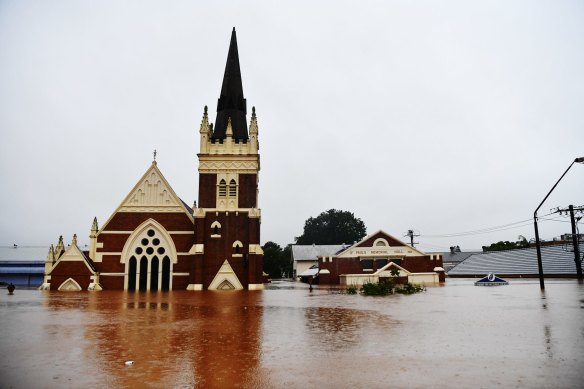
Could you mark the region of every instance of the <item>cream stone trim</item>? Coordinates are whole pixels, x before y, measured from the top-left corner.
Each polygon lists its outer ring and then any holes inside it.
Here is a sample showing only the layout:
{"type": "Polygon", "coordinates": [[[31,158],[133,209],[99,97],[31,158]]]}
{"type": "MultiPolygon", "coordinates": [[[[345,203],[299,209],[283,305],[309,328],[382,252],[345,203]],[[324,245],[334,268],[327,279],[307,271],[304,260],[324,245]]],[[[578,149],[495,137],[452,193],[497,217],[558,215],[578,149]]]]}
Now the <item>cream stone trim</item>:
{"type": "Polygon", "coordinates": [[[199,173],[216,173],[220,172],[231,173],[241,173],[256,174],[259,170],[259,162],[256,156],[249,158],[243,159],[237,156],[230,157],[228,156],[222,156],[218,160],[209,156],[205,156],[199,155],[199,173]]]}
{"type": "Polygon", "coordinates": [[[80,285],[72,278],[69,278],[63,282],[58,288],[58,291],[81,291],[82,289],[80,285]]]}
{"type": "Polygon", "coordinates": [[[411,272],[393,262],[390,262],[384,266],[380,269],[379,268],[375,274],[380,276],[383,277],[392,277],[391,272],[390,267],[394,267],[398,269],[400,272],[400,276],[404,275],[408,275],[412,274],[411,272]]]}
{"type": "Polygon", "coordinates": [[[432,272],[424,272],[422,273],[413,273],[409,275],[408,276],[408,281],[409,283],[425,285],[426,284],[438,284],[439,282],[439,277],[438,273],[432,272]]]}
{"type": "Polygon", "coordinates": [[[188,276],[191,274],[187,272],[176,272],[172,274],[174,275],[172,276],[188,276]]]}
{"type": "MultiPolygon", "coordinates": [[[[244,155],[242,156],[251,155],[258,155],[258,146],[253,144],[249,140],[245,143],[241,142],[236,142],[231,136],[227,136],[222,142],[217,141],[213,142],[210,140],[206,140],[206,147],[201,147],[201,151],[205,150],[208,154],[215,155],[244,155]]],[[[254,143],[258,142],[255,137],[253,139],[254,143]]],[[[201,141],[203,141],[203,137],[201,137],[201,141]]]]}
{"type": "Polygon", "coordinates": [[[204,254],[204,244],[194,244],[189,251],[188,254],[204,254]]]}
{"type": "Polygon", "coordinates": [[[318,274],[330,274],[330,271],[327,269],[323,269],[319,270],[318,274]]]}
{"type": "Polygon", "coordinates": [[[248,253],[251,254],[262,255],[264,254],[263,250],[259,244],[250,244],[248,247],[248,253]]]}
{"type": "Polygon", "coordinates": [[[230,264],[226,259],[223,264],[215,276],[208,288],[209,290],[213,290],[226,289],[224,286],[226,282],[233,286],[232,290],[233,289],[239,290],[244,289],[242,285],[230,264]]]}
{"type": "MultiPolygon", "coordinates": [[[[101,234],[116,234],[129,235],[134,231],[102,231],[101,234]]],[[[180,234],[189,235],[194,234],[194,231],[167,231],[169,234],[174,235],[182,235],[180,234]]],[[[100,242],[101,246],[102,248],[103,246],[103,242],[100,242]]]]}
{"type": "Polygon", "coordinates": [[[264,284],[248,284],[248,290],[264,290],[265,287],[264,284]]]}
{"type": "Polygon", "coordinates": [[[202,291],[203,289],[203,285],[201,284],[189,284],[186,289],[186,290],[191,291],[202,291]]]}
{"type": "Polygon", "coordinates": [[[389,244],[387,240],[383,238],[379,238],[375,240],[373,244],[373,247],[389,247],[389,244]],[[378,244],[381,243],[381,245],[378,244]]]}
{"type": "MultiPolygon", "coordinates": [[[[160,260],[165,256],[169,257],[171,261],[171,264],[176,264],[178,259],[177,250],[171,236],[161,224],[157,221],[155,219],[149,218],[138,226],[126,241],[120,257],[120,263],[126,263],[130,257],[134,255],[133,250],[136,245],[136,243],[148,229],[152,228],[160,233],[163,239],[160,246],[165,248],[168,252],[164,254],[160,260]],[[167,242],[167,245],[163,244],[167,242]]],[[[137,257],[138,263],[140,259],[137,257]]]]}
{"type": "Polygon", "coordinates": [[[103,256],[108,255],[120,255],[123,253],[119,252],[96,252],[95,258],[93,258],[93,261],[96,262],[103,262],[103,256]]]}
{"type": "Polygon", "coordinates": [[[230,210],[217,208],[195,208],[193,215],[196,218],[205,218],[207,214],[213,213],[217,214],[223,212],[235,211],[237,214],[241,212],[247,212],[249,218],[261,218],[261,209],[257,208],[235,208],[230,210]]]}
{"type": "Polygon", "coordinates": [[[126,274],[127,273],[113,272],[111,273],[100,273],[101,278],[102,277],[107,276],[125,276],[126,274]]]}
{"type": "Polygon", "coordinates": [[[103,289],[99,283],[92,282],[88,287],[88,291],[102,291],[103,289]]]}
{"type": "Polygon", "coordinates": [[[67,262],[71,261],[72,262],[83,262],[86,267],[90,272],[93,276],[95,274],[94,269],[91,268],[84,255],[75,242],[72,243],[63,254],[55,263],[50,270],[49,274],[54,270],[61,261],[67,262]]]}

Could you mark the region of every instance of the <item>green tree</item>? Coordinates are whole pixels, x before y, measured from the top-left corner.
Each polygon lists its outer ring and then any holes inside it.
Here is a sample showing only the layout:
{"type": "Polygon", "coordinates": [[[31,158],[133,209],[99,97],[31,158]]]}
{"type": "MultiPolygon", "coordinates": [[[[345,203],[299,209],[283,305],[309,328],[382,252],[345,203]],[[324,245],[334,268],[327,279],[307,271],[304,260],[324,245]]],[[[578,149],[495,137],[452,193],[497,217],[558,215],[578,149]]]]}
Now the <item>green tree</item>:
{"type": "Polygon", "coordinates": [[[272,278],[280,278],[284,275],[290,276],[292,273],[291,250],[290,244],[283,249],[276,242],[268,241],[262,248],[264,252],[264,262],[263,271],[268,274],[272,278]]]}
{"type": "Polygon", "coordinates": [[[483,252],[510,250],[514,249],[527,248],[529,247],[529,243],[525,238],[521,236],[519,240],[516,242],[504,241],[500,241],[492,244],[488,246],[482,246],[483,252]]]}
{"type": "Polygon", "coordinates": [[[321,245],[328,244],[341,244],[345,243],[349,244],[362,239],[366,234],[366,228],[362,220],[355,217],[353,213],[346,211],[331,209],[314,218],[312,217],[306,220],[303,234],[295,239],[297,244],[317,244],[321,245]]]}

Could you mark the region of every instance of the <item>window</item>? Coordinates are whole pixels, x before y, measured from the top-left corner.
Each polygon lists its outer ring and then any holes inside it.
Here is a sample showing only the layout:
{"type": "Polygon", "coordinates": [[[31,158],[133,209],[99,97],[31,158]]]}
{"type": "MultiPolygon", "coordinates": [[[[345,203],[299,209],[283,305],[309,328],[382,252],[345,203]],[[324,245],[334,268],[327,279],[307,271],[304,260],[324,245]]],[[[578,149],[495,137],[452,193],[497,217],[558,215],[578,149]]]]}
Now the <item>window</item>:
{"type": "Polygon", "coordinates": [[[220,235],[220,230],[221,226],[219,222],[218,221],[214,221],[211,225],[212,234],[211,237],[214,238],[218,238],[222,235],[220,235]]]}
{"type": "Polygon", "coordinates": [[[226,181],[223,179],[222,179],[219,184],[219,197],[226,197],[227,190],[226,185],[226,181]]]}
{"type": "Polygon", "coordinates": [[[243,252],[243,244],[238,240],[234,242],[232,246],[233,248],[233,257],[241,257],[243,252]]]}
{"type": "Polygon", "coordinates": [[[229,196],[232,197],[236,197],[237,191],[236,183],[234,179],[232,179],[229,184],[229,196]]]}
{"type": "Polygon", "coordinates": [[[381,247],[385,247],[389,246],[388,241],[383,238],[379,238],[377,239],[376,239],[373,245],[374,246],[381,247]]]}
{"type": "Polygon", "coordinates": [[[361,260],[361,265],[363,270],[372,270],[373,268],[373,260],[371,259],[365,259],[361,260]]]}
{"type": "Polygon", "coordinates": [[[388,263],[388,260],[386,259],[377,259],[375,260],[376,264],[376,268],[379,269],[380,269],[388,263]]]}

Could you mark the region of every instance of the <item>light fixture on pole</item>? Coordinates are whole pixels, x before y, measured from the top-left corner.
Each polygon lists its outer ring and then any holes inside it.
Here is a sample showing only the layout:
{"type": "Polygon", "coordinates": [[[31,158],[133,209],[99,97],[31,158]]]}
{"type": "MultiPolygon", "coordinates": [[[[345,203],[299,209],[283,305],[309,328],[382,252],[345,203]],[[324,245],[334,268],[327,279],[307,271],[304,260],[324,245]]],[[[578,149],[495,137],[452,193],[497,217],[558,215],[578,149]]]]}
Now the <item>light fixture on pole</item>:
{"type": "Polygon", "coordinates": [[[567,173],[570,169],[574,163],[584,163],[584,157],[579,157],[574,160],[554,185],[539,205],[534,212],[534,224],[536,243],[536,247],[538,263],[539,278],[540,282],[540,287],[542,290],[545,289],[543,269],[540,242],[538,229],[537,218],[537,212],[553,191],[562,179],[567,173]]]}

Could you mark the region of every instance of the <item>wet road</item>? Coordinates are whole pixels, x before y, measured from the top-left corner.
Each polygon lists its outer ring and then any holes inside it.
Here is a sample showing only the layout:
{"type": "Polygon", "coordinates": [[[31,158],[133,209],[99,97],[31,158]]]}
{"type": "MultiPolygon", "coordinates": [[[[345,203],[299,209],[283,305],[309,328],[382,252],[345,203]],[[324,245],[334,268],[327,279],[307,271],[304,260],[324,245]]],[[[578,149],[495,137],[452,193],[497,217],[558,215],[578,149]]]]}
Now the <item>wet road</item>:
{"type": "Polygon", "coordinates": [[[68,293],[18,290],[10,297],[4,289],[0,290],[0,388],[127,387],[255,387],[259,388],[334,387],[475,388],[496,386],[525,388],[556,387],[575,388],[584,386],[584,288],[575,281],[547,281],[545,294],[540,293],[538,281],[511,280],[511,285],[499,287],[474,287],[471,280],[448,280],[446,286],[429,288],[425,293],[407,296],[370,297],[340,294],[316,287],[311,293],[304,284],[276,282],[262,292],[197,292],[175,291],[169,293],[147,294],[118,292],[68,293]]]}

